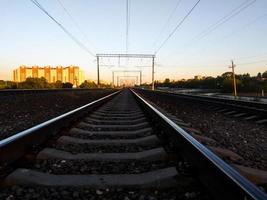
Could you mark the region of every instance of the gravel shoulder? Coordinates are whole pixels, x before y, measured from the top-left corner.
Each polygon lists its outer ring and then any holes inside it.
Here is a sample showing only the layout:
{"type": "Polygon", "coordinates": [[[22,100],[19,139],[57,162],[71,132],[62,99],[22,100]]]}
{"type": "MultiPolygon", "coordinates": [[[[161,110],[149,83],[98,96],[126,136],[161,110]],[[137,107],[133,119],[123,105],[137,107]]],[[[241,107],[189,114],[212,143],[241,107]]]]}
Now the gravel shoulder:
{"type": "Polygon", "coordinates": [[[193,128],[199,130],[201,135],[206,136],[213,139],[217,142],[219,147],[225,148],[231,150],[244,158],[242,165],[263,170],[267,170],[267,129],[266,125],[261,125],[256,123],[252,121],[247,121],[241,118],[234,118],[230,116],[227,116],[221,113],[217,113],[203,105],[199,104],[195,104],[191,102],[179,99],[174,103],[170,101],[166,98],[163,100],[153,98],[149,95],[141,94],[146,98],[158,106],[170,113],[174,115],[185,122],[190,123],[193,128]]]}
{"type": "Polygon", "coordinates": [[[28,92],[27,91],[18,93],[14,92],[6,93],[0,93],[0,139],[3,139],[35,125],[67,112],[85,104],[109,94],[115,90],[100,89],[94,90],[74,90],[58,91],[54,91],[28,92]]]}

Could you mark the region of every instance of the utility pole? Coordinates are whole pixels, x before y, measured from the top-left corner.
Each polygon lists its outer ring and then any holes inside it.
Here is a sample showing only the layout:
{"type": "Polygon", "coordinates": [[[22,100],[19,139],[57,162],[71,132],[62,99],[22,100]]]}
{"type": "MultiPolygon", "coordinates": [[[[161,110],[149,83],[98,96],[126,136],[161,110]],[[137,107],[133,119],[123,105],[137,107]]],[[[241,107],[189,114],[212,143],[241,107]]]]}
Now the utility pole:
{"type": "Polygon", "coordinates": [[[114,89],[114,71],[112,71],[112,86],[114,89]]]}
{"type": "Polygon", "coordinates": [[[99,68],[99,58],[97,55],[97,83],[98,89],[100,86],[100,81],[99,68]]]}
{"type": "Polygon", "coordinates": [[[154,90],[154,57],[152,57],[152,90],[154,90]]]}
{"type": "Polygon", "coordinates": [[[236,84],[235,73],[234,69],[236,66],[234,64],[233,59],[231,62],[231,66],[228,68],[232,68],[233,80],[234,94],[235,99],[237,96],[237,91],[236,84]]]}
{"type": "Polygon", "coordinates": [[[142,83],[142,70],[140,70],[140,87],[142,83]]]}

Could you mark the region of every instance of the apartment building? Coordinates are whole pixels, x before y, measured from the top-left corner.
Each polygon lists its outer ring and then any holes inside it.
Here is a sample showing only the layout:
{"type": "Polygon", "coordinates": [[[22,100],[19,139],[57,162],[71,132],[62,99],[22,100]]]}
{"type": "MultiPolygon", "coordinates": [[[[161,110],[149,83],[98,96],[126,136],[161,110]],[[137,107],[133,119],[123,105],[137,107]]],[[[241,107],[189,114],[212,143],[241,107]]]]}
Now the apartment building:
{"type": "Polygon", "coordinates": [[[25,81],[27,77],[39,78],[44,77],[49,83],[53,83],[57,81],[60,81],[64,83],[69,82],[73,84],[75,88],[76,87],[83,83],[85,79],[84,74],[84,72],[77,66],[72,66],[72,65],[67,67],[59,66],[56,67],[46,66],[43,67],[35,66],[30,67],[23,65],[18,68],[14,70],[13,71],[13,81],[17,82],[21,82],[25,81]]]}

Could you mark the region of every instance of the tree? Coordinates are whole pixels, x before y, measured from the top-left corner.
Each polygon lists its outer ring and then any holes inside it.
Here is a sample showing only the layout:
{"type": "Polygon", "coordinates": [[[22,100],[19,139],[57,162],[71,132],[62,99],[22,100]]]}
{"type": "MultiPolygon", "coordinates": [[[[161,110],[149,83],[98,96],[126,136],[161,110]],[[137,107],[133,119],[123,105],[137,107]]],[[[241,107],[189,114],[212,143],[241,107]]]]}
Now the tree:
{"type": "Polygon", "coordinates": [[[88,80],[85,81],[78,87],[83,88],[96,88],[97,86],[97,84],[96,83],[92,81],[86,81],[88,80]]]}
{"type": "Polygon", "coordinates": [[[4,80],[0,80],[0,89],[2,89],[6,87],[6,84],[4,80]]]}
{"type": "Polygon", "coordinates": [[[267,78],[267,72],[266,70],[263,74],[262,72],[262,78],[267,78]]]}
{"type": "Polygon", "coordinates": [[[27,79],[23,82],[19,83],[19,88],[26,89],[38,89],[49,88],[49,84],[47,83],[46,79],[42,77],[43,78],[34,78],[28,77],[30,78],[25,78],[27,79]]]}
{"type": "Polygon", "coordinates": [[[65,82],[67,83],[63,83],[62,88],[72,88],[73,86],[73,84],[69,82],[65,82]]]}
{"type": "Polygon", "coordinates": [[[62,82],[58,80],[58,81],[55,82],[54,85],[55,88],[62,88],[63,87],[63,83],[62,82]]]}
{"type": "Polygon", "coordinates": [[[224,79],[225,78],[232,77],[233,75],[233,73],[231,72],[226,72],[221,75],[224,79]]]}
{"type": "Polygon", "coordinates": [[[163,83],[163,86],[166,87],[170,87],[171,86],[171,82],[169,78],[166,78],[163,83]]]}
{"type": "Polygon", "coordinates": [[[170,84],[170,80],[171,79],[167,78],[164,80],[164,84],[170,84]]]}
{"type": "Polygon", "coordinates": [[[262,76],[263,75],[259,72],[257,75],[257,79],[260,80],[261,80],[262,76]]]}
{"type": "MultiPolygon", "coordinates": [[[[231,78],[227,78],[223,80],[222,89],[224,92],[232,92],[233,90],[233,79],[231,78]]],[[[238,79],[236,79],[236,84],[237,88],[239,88],[241,83],[242,82],[238,79]]]]}

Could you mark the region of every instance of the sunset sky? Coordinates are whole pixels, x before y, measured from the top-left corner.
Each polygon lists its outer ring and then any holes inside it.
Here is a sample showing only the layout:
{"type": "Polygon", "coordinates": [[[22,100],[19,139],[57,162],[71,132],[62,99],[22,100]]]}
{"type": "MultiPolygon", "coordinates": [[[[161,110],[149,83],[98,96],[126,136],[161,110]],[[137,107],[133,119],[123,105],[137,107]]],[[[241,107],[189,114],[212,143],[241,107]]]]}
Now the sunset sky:
{"type": "MultiPolygon", "coordinates": [[[[236,73],[249,73],[253,75],[267,70],[267,0],[261,0],[205,0],[201,0],[199,4],[156,55],[156,70],[155,79],[160,80],[167,78],[174,79],[191,78],[195,75],[212,76],[219,75],[228,70],[232,58],[237,65],[236,73]],[[228,15],[235,13],[235,9],[244,2],[250,6],[226,20],[228,15]]],[[[35,65],[43,66],[48,65],[54,66],[59,65],[78,65],[85,71],[86,79],[96,79],[96,65],[95,58],[82,49],[61,30],[54,22],[29,0],[0,0],[1,13],[0,22],[0,80],[12,79],[12,70],[22,64],[30,66],[35,65]]],[[[37,0],[45,9],[93,53],[125,53],[126,29],[126,0],[37,0]]],[[[129,47],[128,53],[146,53],[153,54],[175,27],[198,0],[130,0],[129,47]],[[174,13],[170,19],[171,12],[174,13]],[[173,11],[177,4],[177,9],[173,11]]],[[[119,67],[117,59],[103,59],[100,64],[112,66],[101,66],[101,79],[111,81],[112,70],[138,70],[143,69],[143,80],[149,82],[151,78],[150,62],[141,59],[131,60],[122,60],[119,67]],[[140,68],[135,66],[145,66],[140,68]]]]}

